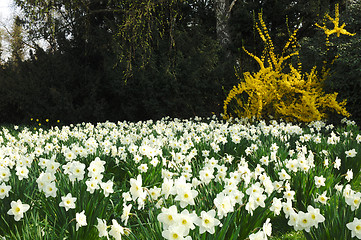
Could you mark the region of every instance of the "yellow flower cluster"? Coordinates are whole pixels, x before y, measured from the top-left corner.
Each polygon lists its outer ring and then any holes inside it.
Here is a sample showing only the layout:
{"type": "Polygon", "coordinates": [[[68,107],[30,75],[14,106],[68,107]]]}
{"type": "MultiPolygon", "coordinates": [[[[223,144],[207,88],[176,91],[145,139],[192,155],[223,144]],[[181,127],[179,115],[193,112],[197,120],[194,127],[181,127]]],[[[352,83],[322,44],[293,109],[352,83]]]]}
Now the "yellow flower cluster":
{"type": "MultiPolygon", "coordinates": [[[[259,119],[270,115],[278,119],[281,118],[289,121],[310,122],[327,118],[327,112],[334,111],[340,114],[348,117],[350,114],[345,110],[346,100],[340,102],[336,101],[337,93],[327,94],[323,91],[323,85],[324,81],[328,76],[328,70],[323,68],[319,75],[315,67],[308,73],[301,72],[301,62],[297,63],[297,69],[291,64],[285,64],[285,61],[294,56],[298,56],[299,52],[296,50],[297,42],[296,36],[297,30],[292,34],[284,47],[281,55],[274,54],[274,47],[261,14],[259,14],[259,24],[255,24],[258,32],[265,45],[264,55],[260,58],[244,49],[246,53],[256,60],[260,67],[259,72],[245,72],[242,76],[236,75],[239,79],[244,78],[241,82],[230,91],[224,103],[224,111],[223,118],[228,119],[231,117],[246,118],[250,119],[254,117],[259,119]],[[286,55],[287,50],[290,54],[286,55]]],[[[336,16],[334,20],[335,28],[338,27],[338,11],[336,11],[336,16]]],[[[343,29],[344,24],[339,28],[343,29]]],[[[344,34],[342,30],[340,34],[344,34]]]]}
{"type": "Polygon", "coordinates": [[[320,25],[316,23],[315,25],[323,30],[326,36],[326,44],[327,50],[329,50],[328,48],[330,44],[329,41],[329,36],[335,33],[336,33],[337,37],[341,36],[339,35],[341,34],[350,36],[354,36],[356,34],[348,32],[346,29],[343,28],[346,26],[344,22],[340,27],[339,24],[339,4],[336,4],[335,7],[335,18],[330,17],[329,14],[326,14],[325,16],[325,20],[328,19],[333,23],[334,27],[333,29],[328,29],[326,26],[326,21],[323,21],[323,26],[320,26],[320,25]]]}
{"type": "Polygon", "coordinates": [[[353,36],[356,34],[354,33],[350,33],[346,30],[343,28],[347,25],[344,23],[340,26],[339,25],[339,4],[336,4],[335,7],[335,18],[330,17],[327,13],[326,15],[326,19],[327,18],[334,24],[334,28],[332,29],[328,29],[324,21],[323,26],[320,26],[320,25],[316,23],[315,25],[320,28],[323,29],[327,37],[327,38],[331,35],[335,33],[337,34],[337,38],[338,36],[339,38],[340,34],[351,36],[353,36]]]}

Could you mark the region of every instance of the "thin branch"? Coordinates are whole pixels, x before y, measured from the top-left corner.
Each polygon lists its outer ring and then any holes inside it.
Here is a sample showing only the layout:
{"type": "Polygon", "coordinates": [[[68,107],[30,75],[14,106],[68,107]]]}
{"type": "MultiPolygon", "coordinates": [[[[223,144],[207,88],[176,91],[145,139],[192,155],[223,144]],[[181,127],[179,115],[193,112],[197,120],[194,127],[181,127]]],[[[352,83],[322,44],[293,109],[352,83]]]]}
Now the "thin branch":
{"type": "Polygon", "coordinates": [[[229,14],[237,1],[238,0],[233,0],[233,1],[230,6],[228,11],[228,15],[229,14]]]}

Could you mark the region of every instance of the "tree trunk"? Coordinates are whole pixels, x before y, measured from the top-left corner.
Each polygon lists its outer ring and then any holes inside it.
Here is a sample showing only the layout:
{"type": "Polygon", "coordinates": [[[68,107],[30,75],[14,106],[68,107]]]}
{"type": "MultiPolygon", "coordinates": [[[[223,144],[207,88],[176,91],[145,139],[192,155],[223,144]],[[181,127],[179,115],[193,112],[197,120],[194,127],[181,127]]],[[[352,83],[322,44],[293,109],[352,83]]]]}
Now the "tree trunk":
{"type": "MultiPolygon", "coordinates": [[[[230,37],[229,26],[228,22],[230,14],[230,0],[215,0],[216,14],[216,32],[218,41],[222,48],[223,49],[225,50],[227,57],[229,57],[230,53],[228,46],[229,45],[231,41],[230,37]]],[[[233,5],[235,3],[232,3],[232,7],[233,5]]]]}

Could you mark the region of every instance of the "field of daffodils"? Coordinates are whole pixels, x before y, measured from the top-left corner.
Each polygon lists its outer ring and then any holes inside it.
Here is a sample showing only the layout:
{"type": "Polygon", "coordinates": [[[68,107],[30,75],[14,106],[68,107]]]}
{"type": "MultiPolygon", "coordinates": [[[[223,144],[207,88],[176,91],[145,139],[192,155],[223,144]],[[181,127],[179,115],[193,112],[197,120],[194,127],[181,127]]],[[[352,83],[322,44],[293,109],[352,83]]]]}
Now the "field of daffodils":
{"type": "Polygon", "coordinates": [[[360,184],[361,150],[361,133],[353,121],[344,119],[338,128],[320,121],[301,126],[294,124],[273,121],[269,122],[260,121],[252,124],[242,120],[227,122],[219,120],[215,117],[205,119],[197,118],[185,120],[165,118],[157,121],[82,124],[34,130],[30,128],[17,126],[3,127],[0,132],[0,239],[109,239],[156,240],[160,239],[191,240],[271,239],[288,231],[301,231],[306,239],[361,239],[361,188],[360,184]]]}

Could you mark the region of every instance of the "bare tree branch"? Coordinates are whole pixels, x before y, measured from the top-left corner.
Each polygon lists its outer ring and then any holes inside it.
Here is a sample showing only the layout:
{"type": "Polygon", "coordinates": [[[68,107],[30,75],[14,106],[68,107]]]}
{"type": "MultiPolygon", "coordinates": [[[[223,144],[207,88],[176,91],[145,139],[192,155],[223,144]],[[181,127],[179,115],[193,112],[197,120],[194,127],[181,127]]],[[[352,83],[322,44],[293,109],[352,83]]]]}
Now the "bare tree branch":
{"type": "Polygon", "coordinates": [[[233,1],[230,5],[228,12],[229,15],[233,7],[237,1],[238,0],[233,0],[233,1]]]}

